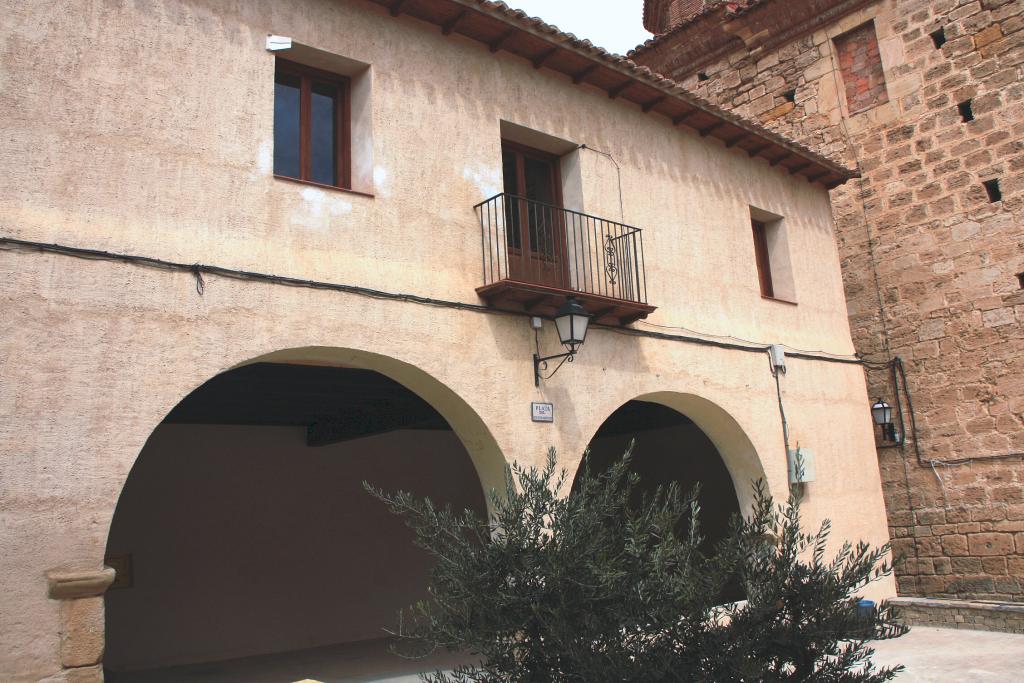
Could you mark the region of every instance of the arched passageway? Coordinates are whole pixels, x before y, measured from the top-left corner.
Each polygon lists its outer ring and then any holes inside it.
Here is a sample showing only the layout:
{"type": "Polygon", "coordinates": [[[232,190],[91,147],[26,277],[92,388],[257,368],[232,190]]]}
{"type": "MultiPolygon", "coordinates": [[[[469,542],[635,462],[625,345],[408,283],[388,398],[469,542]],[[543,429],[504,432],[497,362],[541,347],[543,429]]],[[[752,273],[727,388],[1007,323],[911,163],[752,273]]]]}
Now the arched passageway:
{"type": "MultiPolygon", "coordinates": [[[[630,444],[634,441],[631,468],[639,477],[639,494],[648,493],[660,486],[676,483],[684,494],[700,484],[701,528],[704,552],[712,552],[715,545],[727,535],[731,519],[741,511],[740,501],[729,470],[718,449],[706,433],[690,418],[677,410],[657,402],[634,400],[626,403],[605,420],[589,444],[589,454],[576,479],[577,483],[584,471],[604,472],[623,456],[630,444]]],[[[742,597],[737,586],[732,586],[724,599],[738,599],[742,597]]]]}
{"type": "Polygon", "coordinates": [[[151,435],[126,482],[110,530],[106,561],[118,570],[118,580],[106,595],[107,648],[104,662],[110,681],[175,680],[194,673],[196,664],[348,645],[339,656],[353,661],[297,660],[296,679],[351,675],[346,666],[386,676],[413,670],[384,651],[385,628],[395,627],[397,611],[424,597],[430,565],[428,555],[413,546],[411,531],[361,488],[364,480],[386,490],[405,490],[486,515],[485,494],[474,461],[446,419],[432,405],[393,379],[370,369],[262,362],[236,368],[211,379],[179,403],[151,435]]]}

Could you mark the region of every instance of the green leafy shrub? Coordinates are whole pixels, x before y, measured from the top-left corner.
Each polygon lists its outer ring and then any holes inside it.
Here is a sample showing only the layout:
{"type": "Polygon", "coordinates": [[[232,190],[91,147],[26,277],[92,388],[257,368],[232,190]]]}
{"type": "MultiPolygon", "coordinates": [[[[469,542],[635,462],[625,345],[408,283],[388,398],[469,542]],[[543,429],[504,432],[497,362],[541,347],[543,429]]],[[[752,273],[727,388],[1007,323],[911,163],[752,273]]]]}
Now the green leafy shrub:
{"type": "Polygon", "coordinates": [[[777,507],[761,482],[755,485],[755,506],[748,518],[735,520],[729,535],[710,552],[701,552],[700,512],[695,491],[685,495],[672,485],[637,502],[638,479],[630,471],[630,453],[605,473],[583,477],[569,496],[560,496],[568,475],[557,469],[553,450],[544,469],[511,467],[504,496],[492,496],[492,518],[482,521],[468,511],[459,513],[405,493],[387,493],[367,487],[413,528],[418,544],[436,559],[428,598],[400,615],[397,646],[404,656],[426,655],[441,648],[461,652],[476,664],[423,676],[432,683],[575,683],[689,681],[887,681],[902,668],[875,670],[867,640],[900,636],[907,630],[894,622],[890,608],[859,612],[857,591],[892,570],[884,561],[889,549],[846,544],[830,560],[826,556],[829,522],[810,535],[801,531],[798,499],[777,507]],[[748,600],[723,606],[721,598],[738,581],[748,600]]]}

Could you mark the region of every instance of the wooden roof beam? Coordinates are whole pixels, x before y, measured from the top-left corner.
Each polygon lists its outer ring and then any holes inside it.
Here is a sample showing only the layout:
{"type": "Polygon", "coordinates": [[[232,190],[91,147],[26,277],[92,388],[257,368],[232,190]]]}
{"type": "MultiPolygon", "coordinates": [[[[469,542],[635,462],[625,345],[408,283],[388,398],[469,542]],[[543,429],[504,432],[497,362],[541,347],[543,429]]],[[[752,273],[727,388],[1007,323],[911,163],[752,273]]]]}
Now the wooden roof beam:
{"type": "Polygon", "coordinates": [[[407,0],[396,0],[389,6],[389,12],[393,17],[397,17],[400,15],[402,8],[406,1],[407,0]]]}
{"type": "Polygon", "coordinates": [[[791,167],[785,167],[791,174],[796,174],[812,165],[810,161],[801,163],[791,167]]]}
{"type": "Polygon", "coordinates": [[[458,25],[468,14],[468,10],[464,9],[452,19],[446,23],[442,25],[442,35],[450,35],[455,30],[458,25]]]}
{"type": "Polygon", "coordinates": [[[725,121],[719,120],[713,124],[704,128],[697,130],[701,137],[705,137],[716,130],[717,130],[727,124],[725,121]]]}
{"type": "Polygon", "coordinates": [[[553,56],[559,51],[559,47],[554,47],[544,53],[532,61],[533,67],[535,69],[539,69],[553,56]]]}
{"type": "Polygon", "coordinates": [[[684,123],[690,119],[703,113],[703,111],[695,108],[690,111],[672,118],[673,125],[677,126],[684,123]]]}
{"type": "Polygon", "coordinates": [[[652,100],[647,102],[642,105],[642,111],[646,113],[650,112],[654,107],[663,102],[667,99],[665,95],[661,95],[652,100]]]}
{"type": "Polygon", "coordinates": [[[505,43],[517,33],[517,29],[512,29],[504,34],[495,41],[489,44],[489,48],[490,52],[495,53],[502,49],[505,43]]]}
{"type": "Polygon", "coordinates": [[[636,81],[631,79],[615,87],[608,90],[608,97],[614,100],[621,94],[631,86],[636,84],[636,81]]]}
{"type": "Polygon", "coordinates": [[[585,78],[598,69],[598,64],[592,64],[576,74],[572,76],[572,80],[574,84],[578,84],[582,83],[585,78]]]}
{"type": "Polygon", "coordinates": [[[754,157],[759,155],[773,146],[769,143],[766,144],[758,145],[750,149],[746,150],[749,156],[754,157]]]}
{"type": "Polygon", "coordinates": [[[805,174],[805,178],[810,182],[814,182],[821,178],[830,174],[828,170],[823,169],[811,174],[805,174]]]}
{"type": "Polygon", "coordinates": [[[749,138],[749,134],[743,131],[739,136],[727,141],[725,145],[727,148],[731,148],[743,141],[749,138]]]}

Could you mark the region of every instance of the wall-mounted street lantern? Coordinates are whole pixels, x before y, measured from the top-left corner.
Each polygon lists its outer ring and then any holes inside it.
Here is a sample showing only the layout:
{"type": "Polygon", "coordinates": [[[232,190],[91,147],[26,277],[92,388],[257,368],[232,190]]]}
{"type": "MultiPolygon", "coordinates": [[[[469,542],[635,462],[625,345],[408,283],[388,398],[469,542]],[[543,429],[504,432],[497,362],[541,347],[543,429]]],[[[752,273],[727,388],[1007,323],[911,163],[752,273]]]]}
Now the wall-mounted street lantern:
{"type": "Polygon", "coordinates": [[[565,353],[542,357],[536,352],[533,357],[534,363],[535,386],[539,386],[541,369],[547,367],[547,361],[558,359],[563,360],[546,379],[554,375],[564,362],[573,362],[575,356],[585,340],[591,316],[575,298],[569,297],[555,314],[555,324],[560,341],[568,351],[565,353]]]}
{"type": "Polygon", "coordinates": [[[897,439],[895,426],[892,420],[892,407],[879,397],[871,407],[871,411],[874,422],[881,427],[883,440],[896,443],[897,439]]]}

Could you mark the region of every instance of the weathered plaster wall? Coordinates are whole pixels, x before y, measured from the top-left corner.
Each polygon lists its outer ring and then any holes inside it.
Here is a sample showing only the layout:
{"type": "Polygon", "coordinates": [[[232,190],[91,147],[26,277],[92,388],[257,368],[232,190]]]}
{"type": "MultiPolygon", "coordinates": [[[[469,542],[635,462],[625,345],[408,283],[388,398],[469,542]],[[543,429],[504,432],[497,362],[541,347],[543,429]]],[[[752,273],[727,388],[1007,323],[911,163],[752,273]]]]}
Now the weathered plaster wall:
{"type": "MultiPolygon", "coordinates": [[[[902,594],[1024,599],[1024,333],[1024,292],[1017,274],[1024,274],[1024,42],[1024,4],[1010,0],[887,0],[872,4],[781,46],[750,52],[742,49],[700,69],[710,77],[705,82],[686,70],[670,73],[697,93],[861,168],[864,178],[832,192],[851,328],[857,350],[873,361],[900,355],[906,364],[918,430],[906,449],[878,451],[896,551],[906,560],[897,565],[902,594]],[[874,22],[886,84],[885,103],[851,114],[834,39],[870,20],[874,22]],[[981,181],[999,178],[1003,200],[990,204],[981,181]],[[975,121],[962,122],[956,104],[971,99],[975,121]],[[938,50],[929,34],[943,28],[947,42],[938,50]],[[925,465],[919,464],[913,448],[920,447],[925,465]],[[795,103],[783,96],[795,89],[795,103]]],[[[871,396],[895,395],[887,370],[868,373],[871,396]]],[[[655,69],[672,58],[670,43],[640,59],[655,69]]]]}
{"type": "MultiPolygon", "coordinates": [[[[367,286],[472,302],[480,282],[480,228],[471,206],[501,190],[500,121],[504,120],[613,154],[621,166],[625,221],[644,228],[650,300],[662,308],[654,321],[688,325],[709,332],[760,340],[781,338],[801,348],[846,352],[841,281],[832,264],[835,249],[826,194],[741,153],[682,131],[628,104],[599,100],[598,92],[542,70],[526,70],[518,59],[493,55],[467,39],[443,36],[415,20],[397,19],[358,2],[240,3],[162,1],[136,5],[84,0],[54,18],[44,7],[21,6],[8,15],[3,67],[13,96],[3,104],[10,138],[3,152],[8,171],[0,179],[0,209],[9,235],[47,241],[74,238],[77,244],[367,286]],[[306,45],[372,65],[375,199],[273,179],[271,172],[274,56],[263,48],[267,31],[290,36],[306,45]],[[800,307],[781,306],[759,300],[746,210],[750,204],[790,218],[796,240],[792,245],[800,307]]],[[[601,155],[580,153],[585,212],[619,218],[615,167],[601,155]]]]}
{"type": "MultiPolygon", "coordinates": [[[[471,206],[500,188],[500,123],[503,119],[612,153],[621,166],[626,221],[644,227],[649,299],[660,307],[649,322],[836,353],[852,351],[827,193],[823,190],[608,97],[467,41],[356,2],[261,2],[232,4],[162,1],[147,3],[75,2],[58,14],[43,2],[13,7],[2,17],[5,143],[0,149],[0,230],[4,235],[332,281],[470,302],[479,283],[479,228],[471,206]],[[289,35],[300,43],[371,64],[375,198],[321,190],[270,177],[273,57],[262,49],[266,33],[289,35]],[[787,217],[798,306],[763,300],[759,294],[749,227],[750,205],[787,217]]],[[[499,481],[502,459],[539,463],[550,445],[571,469],[604,419],[626,401],[641,397],[664,402],[693,418],[720,450],[746,502],[748,480],[764,475],[778,497],[786,494],[786,472],[775,387],[765,355],[593,329],[578,360],[535,390],[531,377],[532,330],[524,319],[211,276],[201,297],[190,274],[18,250],[0,252],[3,310],[0,450],[4,455],[0,576],[4,626],[0,631],[0,672],[11,681],[96,674],[61,648],[61,603],[47,598],[45,571],[63,566],[99,569],[115,502],[141,446],[170,408],[211,375],[257,358],[349,365],[382,371],[431,401],[451,422],[487,486],[499,481]],[[533,424],[528,417],[532,399],[555,403],[555,425],[533,424]]],[[[791,358],[782,393],[795,440],[818,453],[818,481],[809,486],[805,510],[809,524],[827,515],[834,520],[834,539],[888,540],[863,378],[857,366],[791,358]]],[[[602,156],[580,153],[581,195],[586,212],[617,218],[614,167],[602,156]]],[[[549,323],[540,341],[544,350],[556,348],[549,323]]],[[[892,583],[882,582],[870,594],[892,594],[892,583]]]]}
{"type": "MultiPolygon", "coordinates": [[[[539,463],[549,445],[557,448],[566,467],[576,468],[584,448],[603,420],[624,402],[639,397],[660,400],[692,417],[717,445],[743,493],[743,483],[763,472],[777,495],[785,495],[785,464],[773,382],[764,356],[593,330],[578,361],[535,392],[530,375],[531,333],[524,319],[445,310],[316,291],[209,278],[205,297],[196,295],[192,276],[50,255],[4,252],[3,269],[11,278],[4,305],[12,325],[5,339],[5,378],[12,391],[4,394],[4,551],[2,555],[5,620],[3,671],[14,680],[29,680],[58,668],[59,603],[46,598],[44,571],[63,565],[97,568],[102,561],[110,519],[129,469],[154,428],[175,403],[213,374],[276,349],[318,347],[275,358],[376,368],[409,385],[436,404],[454,425],[471,425],[460,433],[470,453],[482,451],[491,437],[507,459],[539,463]],[[553,426],[530,423],[529,400],[553,400],[557,417],[553,426]],[[370,354],[347,350],[385,347],[398,362],[385,362],[370,354]],[[458,347],[459,353],[439,354],[438,347],[458,347]],[[471,429],[476,424],[487,425],[484,434],[471,429]]],[[[878,543],[887,538],[860,370],[852,366],[793,360],[784,384],[784,396],[795,439],[819,452],[818,481],[808,488],[807,521],[829,516],[835,521],[835,539],[862,538],[878,543]]],[[[541,344],[553,344],[549,329],[541,344]]],[[[892,590],[884,583],[874,592],[892,590]]]]}

